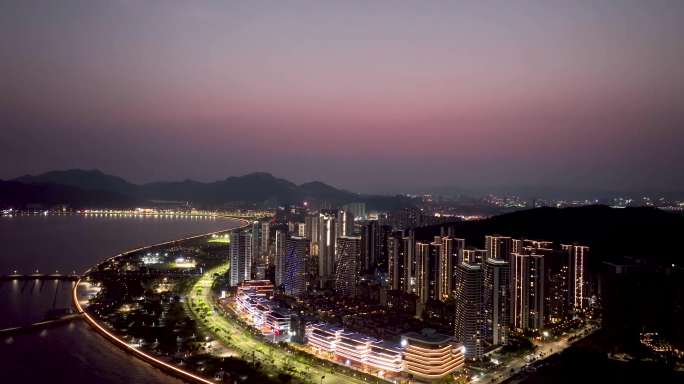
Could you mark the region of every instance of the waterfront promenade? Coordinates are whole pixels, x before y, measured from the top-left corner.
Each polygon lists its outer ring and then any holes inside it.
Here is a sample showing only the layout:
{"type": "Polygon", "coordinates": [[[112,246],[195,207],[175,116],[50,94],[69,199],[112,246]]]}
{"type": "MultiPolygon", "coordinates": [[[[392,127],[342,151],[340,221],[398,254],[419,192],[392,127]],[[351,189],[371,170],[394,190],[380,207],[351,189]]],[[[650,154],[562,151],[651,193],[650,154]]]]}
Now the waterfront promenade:
{"type": "MultiPolygon", "coordinates": [[[[106,328],[106,326],[93,315],[87,311],[87,300],[84,300],[83,290],[84,284],[81,279],[87,276],[89,272],[96,269],[93,267],[84,273],[76,282],[72,290],[72,303],[76,311],[82,314],[84,320],[96,331],[102,335],[108,340],[125,351],[144,361],[145,361],[166,372],[177,377],[190,382],[206,384],[216,384],[209,379],[196,374],[153,356],[152,355],[129,343],[120,336],[115,334],[106,328]]],[[[194,240],[229,231],[244,229],[252,223],[242,218],[226,217],[235,220],[240,221],[241,225],[235,228],[196,235],[132,249],[113,256],[103,261],[104,262],[123,257],[132,253],[144,251],[150,249],[177,244],[188,241],[194,240]]]]}

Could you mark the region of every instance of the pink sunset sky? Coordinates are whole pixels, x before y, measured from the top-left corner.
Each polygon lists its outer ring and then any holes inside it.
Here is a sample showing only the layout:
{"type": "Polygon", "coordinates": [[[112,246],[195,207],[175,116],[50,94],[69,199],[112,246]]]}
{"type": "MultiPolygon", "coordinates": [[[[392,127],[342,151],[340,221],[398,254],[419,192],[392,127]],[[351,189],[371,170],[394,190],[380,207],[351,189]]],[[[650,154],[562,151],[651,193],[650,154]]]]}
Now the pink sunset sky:
{"type": "Polygon", "coordinates": [[[243,2],[125,1],[51,2],[11,1],[0,4],[0,70],[3,90],[0,105],[1,179],[65,168],[97,168],[137,182],[186,179],[211,180],[262,170],[298,182],[319,180],[360,192],[418,191],[444,185],[480,188],[505,185],[531,185],[607,189],[684,188],[684,1],[473,2],[413,1],[305,1],[243,2]]]}

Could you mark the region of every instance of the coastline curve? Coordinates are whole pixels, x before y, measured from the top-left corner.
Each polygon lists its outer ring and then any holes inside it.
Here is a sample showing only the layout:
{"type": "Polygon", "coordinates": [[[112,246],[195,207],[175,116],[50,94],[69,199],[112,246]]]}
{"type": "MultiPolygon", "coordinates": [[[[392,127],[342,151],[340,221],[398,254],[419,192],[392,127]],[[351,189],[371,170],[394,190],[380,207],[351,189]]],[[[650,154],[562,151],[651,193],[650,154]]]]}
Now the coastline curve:
{"type": "MultiPolygon", "coordinates": [[[[192,373],[160,360],[138,349],[131,346],[123,340],[110,332],[97,322],[80,304],[78,298],[78,287],[81,281],[80,277],[73,286],[72,293],[72,303],[76,310],[92,328],[118,347],[140,359],[141,360],[158,368],[165,372],[184,380],[189,380],[193,382],[205,384],[215,384],[215,382],[192,373]]],[[[243,223],[238,227],[200,234],[140,247],[123,252],[108,258],[97,264],[114,259],[136,252],[155,247],[162,246],[177,242],[190,240],[224,232],[244,229],[250,225],[251,221],[241,218],[229,216],[219,216],[241,222],[243,223]]],[[[86,276],[92,267],[81,275],[86,276]]]]}

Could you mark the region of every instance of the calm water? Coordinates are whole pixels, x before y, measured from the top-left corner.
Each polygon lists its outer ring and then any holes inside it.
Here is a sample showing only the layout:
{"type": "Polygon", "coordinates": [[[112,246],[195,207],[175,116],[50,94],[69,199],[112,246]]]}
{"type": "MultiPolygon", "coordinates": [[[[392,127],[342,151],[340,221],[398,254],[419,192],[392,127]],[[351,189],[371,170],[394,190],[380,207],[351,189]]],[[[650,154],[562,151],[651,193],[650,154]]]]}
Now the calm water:
{"type": "MultiPolygon", "coordinates": [[[[128,249],[185,236],[236,227],[239,222],[222,219],[191,219],[61,216],[20,216],[12,218],[0,217],[0,275],[16,270],[28,272],[38,269],[42,272],[81,272],[108,257],[128,249]]],[[[5,337],[0,340],[0,381],[4,383],[24,382],[81,383],[179,383],[181,382],[132,357],[111,344],[79,320],[68,324],[36,332],[5,337]]],[[[0,329],[27,324],[42,320],[49,309],[69,307],[71,282],[39,281],[0,282],[0,329]]]]}

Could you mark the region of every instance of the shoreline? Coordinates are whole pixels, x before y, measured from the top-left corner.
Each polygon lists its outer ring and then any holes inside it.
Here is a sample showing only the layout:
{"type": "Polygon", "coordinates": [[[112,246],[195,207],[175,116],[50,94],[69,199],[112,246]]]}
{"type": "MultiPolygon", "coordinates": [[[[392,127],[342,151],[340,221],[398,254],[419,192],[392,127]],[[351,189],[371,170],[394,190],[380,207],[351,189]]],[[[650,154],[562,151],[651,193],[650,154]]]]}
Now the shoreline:
{"type": "MultiPolygon", "coordinates": [[[[160,360],[130,345],[100,325],[94,317],[89,314],[81,305],[78,299],[78,287],[81,282],[81,278],[79,278],[74,285],[72,292],[72,304],[78,313],[82,315],[91,328],[103,336],[109,341],[126,352],[130,353],[139,359],[159,369],[180,379],[206,384],[216,384],[210,380],[197,375],[160,360]]],[[[95,265],[96,266],[106,261],[114,259],[136,252],[151,248],[194,239],[224,232],[244,229],[250,225],[251,221],[245,219],[228,216],[218,216],[216,217],[226,218],[242,222],[242,225],[232,228],[195,235],[131,249],[105,259],[95,265]]],[[[85,276],[94,267],[91,267],[80,276],[85,276]]]]}

